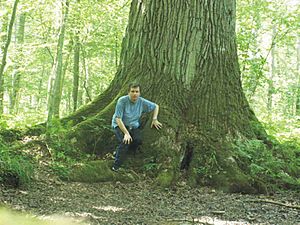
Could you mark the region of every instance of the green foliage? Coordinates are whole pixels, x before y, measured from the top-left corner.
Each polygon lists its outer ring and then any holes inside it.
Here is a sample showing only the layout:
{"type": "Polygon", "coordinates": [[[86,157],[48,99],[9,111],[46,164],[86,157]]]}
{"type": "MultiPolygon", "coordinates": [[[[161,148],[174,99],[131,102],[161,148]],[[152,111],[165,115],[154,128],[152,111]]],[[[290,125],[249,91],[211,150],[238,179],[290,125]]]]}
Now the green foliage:
{"type": "Polygon", "coordinates": [[[67,137],[68,132],[71,128],[71,124],[67,124],[66,126],[63,126],[58,119],[53,119],[48,127],[45,135],[48,146],[51,156],[51,161],[50,166],[55,173],[61,177],[67,179],[69,171],[72,165],[76,163],[76,159],[82,158],[82,153],[76,149],[71,140],[67,137]]]}
{"type": "Polygon", "coordinates": [[[159,166],[159,164],[158,163],[150,162],[145,164],[144,165],[144,170],[147,171],[154,171],[158,170],[159,166]]]}
{"type": "Polygon", "coordinates": [[[71,124],[64,125],[62,124],[61,123],[59,119],[53,119],[50,125],[48,125],[46,133],[46,140],[51,150],[51,155],[54,161],[55,160],[61,160],[66,161],[68,156],[69,157],[73,157],[80,156],[80,152],[74,147],[72,143],[68,138],[68,133],[72,128],[71,124]]]}
{"type": "MultiPolygon", "coordinates": [[[[19,2],[16,21],[13,32],[13,41],[10,45],[9,54],[5,70],[4,83],[5,95],[4,104],[5,114],[13,116],[8,121],[8,126],[30,125],[42,122],[47,118],[47,108],[49,85],[49,79],[52,73],[53,62],[55,58],[59,34],[58,30],[62,12],[61,5],[48,0],[34,1],[26,0],[19,2]],[[10,111],[10,101],[16,86],[16,73],[20,74],[20,88],[16,98],[16,107],[10,111]],[[20,31],[19,25],[21,15],[25,15],[24,41],[20,43],[17,37],[20,31]]],[[[93,99],[105,90],[113,78],[116,71],[121,50],[121,43],[127,22],[130,2],[126,0],[98,1],[92,0],[70,1],[69,14],[66,26],[65,42],[63,52],[63,66],[66,66],[66,71],[62,85],[62,94],[60,112],[63,116],[70,114],[73,110],[73,103],[71,98],[73,85],[73,59],[75,39],[79,41],[80,49],[80,72],[78,100],[78,106],[83,105],[89,101],[89,97],[93,99]]],[[[0,3],[0,45],[4,45],[7,24],[12,10],[12,2],[6,1],[0,3]]]]}
{"type": "Polygon", "coordinates": [[[242,80],[245,94],[259,118],[264,121],[266,117],[284,117],[288,118],[295,115],[295,106],[299,84],[299,70],[297,67],[299,57],[297,52],[299,35],[299,17],[300,3],[295,1],[291,2],[283,0],[274,1],[248,0],[237,1],[237,40],[242,80]]]}
{"type": "Polygon", "coordinates": [[[198,164],[202,166],[196,167],[194,172],[198,174],[200,176],[205,180],[207,179],[211,179],[214,175],[218,174],[220,171],[218,163],[216,156],[217,155],[215,151],[213,151],[208,154],[203,154],[201,158],[201,162],[198,164]]]}
{"type": "Polygon", "coordinates": [[[111,127],[109,122],[108,124],[106,119],[94,117],[92,123],[89,123],[86,125],[90,126],[90,130],[91,130],[95,138],[94,139],[93,153],[95,153],[96,152],[97,144],[102,141],[103,143],[103,136],[99,135],[106,131],[111,132],[111,127]],[[95,125],[96,124],[98,125],[95,125]]]}
{"type": "Polygon", "coordinates": [[[158,163],[156,157],[152,156],[151,157],[145,158],[143,161],[143,170],[148,173],[154,173],[154,174],[160,169],[161,165],[161,164],[158,163]]]}
{"type": "Polygon", "coordinates": [[[300,150],[299,146],[296,148],[287,148],[287,144],[279,145],[274,145],[273,149],[267,148],[265,144],[261,141],[257,140],[246,140],[248,141],[237,140],[233,146],[235,157],[240,168],[242,168],[250,173],[251,176],[255,179],[269,181],[268,184],[274,184],[278,186],[282,186],[299,187],[300,183],[299,176],[295,174],[300,171],[300,162],[297,156],[300,150]]]}
{"type": "Polygon", "coordinates": [[[1,136],[0,139],[0,181],[6,184],[10,184],[16,186],[21,185],[25,185],[31,180],[33,172],[33,165],[30,160],[30,159],[17,152],[10,150],[6,143],[3,140],[1,136]]]}
{"type": "Polygon", "coordinates": [[[290,176],[286,175],[290,175],[297,178],[299,184],[300,180],[300,143],[299,139],[293,139],[295,140],[290,140],[282,142],[280,146],[276,149],[277,151],[277,156],[281,158],[285,163],[284,165],[284,169],[285,173],[282,176],[286,179],[290,180],[290,176]]]}
{"type": "Polygon", "coordinates": [[[289,141],[293,141],[298,144],[298,138],[300,134],[300,121],[295,117],[288,118],[284,116],[280,115],[276,116],[268,117],[264,117],[263,119],[263,123],[264,127],[268,133],[270,135],[277,139],[281,142],[289,141]]]}
{"type": "Polygon", "coordinates": [[[50,163],[50,167],[51,169],[54,173],[55,174],[63,180],[69,180],[69,177],[71,169],[71,165],[75,163],[76,162],[72,162],[72,164],[64,162],[58,161],[53,161],[50,163]]]}

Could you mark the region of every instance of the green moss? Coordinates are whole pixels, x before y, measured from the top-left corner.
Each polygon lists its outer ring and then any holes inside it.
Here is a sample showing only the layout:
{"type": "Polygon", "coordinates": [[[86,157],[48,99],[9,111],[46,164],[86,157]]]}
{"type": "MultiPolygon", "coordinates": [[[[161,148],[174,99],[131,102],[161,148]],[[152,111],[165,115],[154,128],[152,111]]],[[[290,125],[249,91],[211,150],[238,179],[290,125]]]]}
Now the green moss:
{"type": "Polygon", "coordinates": [[[175,174],[174,170],[168,169],[166,169],[159,173],[159,174],[156,179],[158,185],[162,187],[170,187],[174,181],[175,179],[175,174]]]}
{"type": "Polygon", "coordinates": [[[35,136],[40,135],[46,132],[46,123],[42,123],[44,124],[39,124],[29,128],[27,128],[26,135],[30,135],[35,136]]]}
{"type": "Polygon", "coordinates": [[[191,170],[190,170],[187,182],[189,186],[193,187],[197,187],[198,183],[199,183],[198,180],[199,174],[196,173],[198,172],[194,169],[193,169],[191,170]]]}
{"type": "Polygon", "coordinates": [[[214,143],[204,142],[199,142],[195,145],[193,159],[190,165],[191,169],[189,171],[189,179],[188,181],[191,186],[200,185],[204,185],[213,186],[214,188],[222,190],[226,192],[253,193],[266,193],[266,188],[262,182],[256,182],[257,178],[253,177],[248,168],[250,162],[247,162],[244,166],[239,163],[239,158],[234,153],[237,151],[230,146],[230,144],[218,142],[214,143]]]}
{"type": "Polygon", "coordinates": [[[111,181],[132,182],[136,181],[138,178],[137,174],[128,173],[125,171],[120,170],[119,172],[113,172],[111,169],[112,162],[111,161],[107,161],[97,160],[98,161],[93,161],[86,164],[77,165],[77,166],[72,169],[69,179],[72,181],[82,182],[89,183],[102,182],[111,181]]]}
{"type": "Polygon", "coordinates": [[[224,192],[228,192],[235,193],[235,192],[242,193],[257,193],[257,191],[252,185],[252,183],[250,177],[242,173],[237,169],[237,170],[230,172],[224,172],[212,177],[211,184],[213,186],[224,191],[224,192]]]}

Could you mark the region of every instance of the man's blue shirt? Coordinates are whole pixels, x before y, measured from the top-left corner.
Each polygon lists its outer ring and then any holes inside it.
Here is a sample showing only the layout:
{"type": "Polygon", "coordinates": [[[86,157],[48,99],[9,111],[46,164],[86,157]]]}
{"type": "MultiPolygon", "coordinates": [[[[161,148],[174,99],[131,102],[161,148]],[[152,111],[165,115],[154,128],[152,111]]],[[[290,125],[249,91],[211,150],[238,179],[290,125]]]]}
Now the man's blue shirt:
{"type": "Polygon", "coordinates": [[[134,102],[131,101],[129,96],[127,95],[119,98],[116,105],[115,112],[112,119],[112,127],[114,128],[118,126],[116,122],[116,118],[120,118],[123,122],[125,126],[133,128],[137,128],[141,125],[139,121],[142,114],[143,113],[152,112],[155,108],[156,104],[148,100],[141,97],[140,97],[134,102]]]}

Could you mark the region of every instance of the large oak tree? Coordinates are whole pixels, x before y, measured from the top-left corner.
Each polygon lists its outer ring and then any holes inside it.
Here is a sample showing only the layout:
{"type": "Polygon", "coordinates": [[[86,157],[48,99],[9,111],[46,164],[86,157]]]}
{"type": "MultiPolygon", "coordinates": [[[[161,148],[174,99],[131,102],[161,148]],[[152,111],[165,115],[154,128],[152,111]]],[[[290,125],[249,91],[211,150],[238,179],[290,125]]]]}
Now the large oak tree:
{"type": "Polygon", "coordinates": [[[123,41],[119,67],[114,79],[108,89],[90,104],[80,109],[64,121],[73,121],[74,127],[72,134],[73,140],[81,149],[102,154],[113,151],[113,134],[107,126],[109,126],[116,102],[119,97],[127,93],[128,84],[133,81],[139,82],[142,86],[142,95],[160,105],[159,119],[164,125],[163,129],[159,131],[150,128],[150,121],[147,116],[142,121],[144,140],[142,152],[134,161],[136,167],[140,168],[144,165],[152,165],[156,172],[157,180],[163,184],[169,184],[184,176],[192,184],[208,184],[222,187],[227,190],[240,190],[253,191],[259,186],[257,182],[252,180],[246,165],[240,161],[232,146],[237,140],[262,140],[267,144],[267,137],[258,120],[249,106],[242,89],[237,54],[235,27],[236,0],[222,0],[218,1],[206,0],[133,0],[131,8],[127,30],[123,41]]]}

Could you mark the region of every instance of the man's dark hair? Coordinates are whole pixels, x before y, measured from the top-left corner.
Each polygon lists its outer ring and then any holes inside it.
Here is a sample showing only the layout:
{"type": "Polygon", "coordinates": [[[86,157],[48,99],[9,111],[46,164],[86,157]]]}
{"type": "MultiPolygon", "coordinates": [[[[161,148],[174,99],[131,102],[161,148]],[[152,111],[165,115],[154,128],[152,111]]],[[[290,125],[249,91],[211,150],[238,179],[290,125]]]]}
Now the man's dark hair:
{"type": "Polygon", "coordinates": [[[128,87],[128,92],[130,92],[131,88],[139,88],[139,89],[141,93],[141,88],[140,84],[136,83],[130,83],[128,87]]]}

